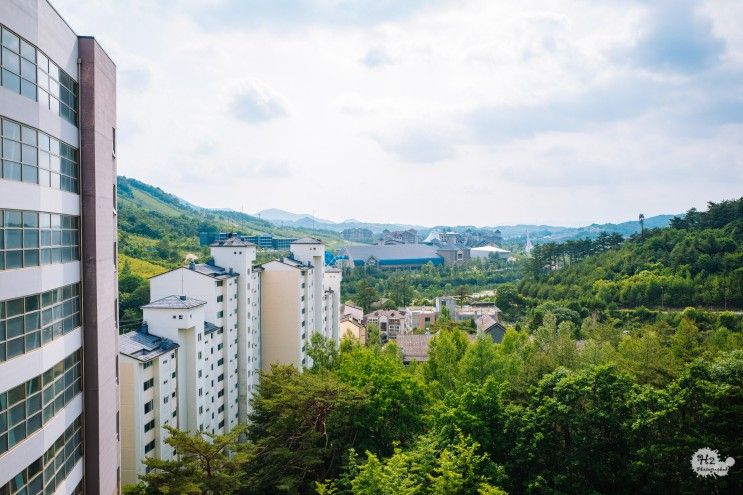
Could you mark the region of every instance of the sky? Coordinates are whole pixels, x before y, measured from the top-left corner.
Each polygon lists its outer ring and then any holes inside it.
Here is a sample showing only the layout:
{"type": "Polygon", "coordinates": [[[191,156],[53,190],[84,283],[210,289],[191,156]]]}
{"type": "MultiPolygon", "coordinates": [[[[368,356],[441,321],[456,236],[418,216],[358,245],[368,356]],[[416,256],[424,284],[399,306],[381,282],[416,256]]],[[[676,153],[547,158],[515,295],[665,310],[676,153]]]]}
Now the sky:
{"type": "Polygon", "coordinates": [[[339,221],[350,219],[430,225],[496,225],[532,223],[573,226],[636,219],[638,214],[682,213],[690,208],[743,195],[743,2],[673,0],[513,1],[471,0],[53,0],[54,5],[78,33],[94,35],[118,65],[118,173],[150,183],[200,206],[240,210],[250,213],[273,207],[339,221]]]}

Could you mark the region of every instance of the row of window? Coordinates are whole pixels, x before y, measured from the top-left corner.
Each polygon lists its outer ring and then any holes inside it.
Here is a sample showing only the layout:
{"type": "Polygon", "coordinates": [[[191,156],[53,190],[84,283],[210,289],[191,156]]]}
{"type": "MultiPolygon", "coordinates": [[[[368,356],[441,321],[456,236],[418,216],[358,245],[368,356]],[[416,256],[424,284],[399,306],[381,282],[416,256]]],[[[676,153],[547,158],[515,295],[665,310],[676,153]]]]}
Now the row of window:
{"type": "MultiPolygon", "coordinates": [[[[15,476],[10,481],[0,488],[0,495],[7,495],[22,494],[26,495],[47,494],[53,494],[58,486],[66,479],[82,455],[82,423],[80,415],[65,431],[44,454],[15,476]]],[[[77,488],[74,493],[83,493],[79,485],[80,492],[77,488]]]]}
{"type": "Polygon", "coordinates": [[[3,159],[0,177],[9,180],[21,181],[59,189],[75,193],[79,193],[79,154],[77,149],[42,132],[9,119],[3,118],[0,127],[2,138],[0,142],[0,155],[3,159]]]}
{"type": "Polygon", "coordinates": [[[80,259],[79,217],[73,216],[31,211],[7,210],[0,210],[0,270],[5,270],[68,262],[80,259]]]}
{"type": "Polygon", "coordinates": [[[38,430],[56,414],[62,410],[82,389],[81,375],[80,351],[76,351],[40,375],[5,392],[0,393],[0,455],[11,449],[28,436],[38,430]]]}
{"type": "Polygon", "coordinates": [[[77,125],[77,115],[79,87],[72,77],[62,70],[41,51],[6,27],[2,25],[2,86],[39,103],[42,107],[50,110],[74,125],[77,125]]]}
{"type": "Polygon", "coordinates": [[[80,284],[72,284],[42,293],[6,301],[0,301],[0,363],[38,348],[59,337],[70,332],[81,325],[80,300],[80,284]]]}

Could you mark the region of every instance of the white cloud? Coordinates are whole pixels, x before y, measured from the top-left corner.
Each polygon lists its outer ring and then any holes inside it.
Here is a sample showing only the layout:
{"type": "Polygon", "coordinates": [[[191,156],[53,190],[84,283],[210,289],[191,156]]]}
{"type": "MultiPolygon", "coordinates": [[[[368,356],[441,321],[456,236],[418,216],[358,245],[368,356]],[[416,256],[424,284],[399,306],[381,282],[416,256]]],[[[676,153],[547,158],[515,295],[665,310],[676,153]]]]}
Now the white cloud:
{"type": "Polygon", "coordinates": [[[117,63],[121,83],[119,93],[120,173],[148,181],[199,205],[256,211],[273,206],[341,220],[348,217],[427,224],[546,222],[569,224],[635,218],[638,212],[677,212],[740,193],[743,152],[743,36],[739,27],[743,6],[739,1],[679,2],[672,16],[659,16],[657,3],[640,1],[575,3],[565,0],[426,2],[328,1],[270,2],[226,0],[132,1],[56,0],[54,5],[80,34],[94,34],[117,63]],[[441,202],[442,189],[450,200],[441,202]]]}
{"type": "Polygon", "coordinates": [[[262,123],[287,115],[286,105],[281,96],[266,85],[257,81],[251,81],[246,87],[238,92],[233,99],[231,111],[237,119],[251,124],[262,123]]]}

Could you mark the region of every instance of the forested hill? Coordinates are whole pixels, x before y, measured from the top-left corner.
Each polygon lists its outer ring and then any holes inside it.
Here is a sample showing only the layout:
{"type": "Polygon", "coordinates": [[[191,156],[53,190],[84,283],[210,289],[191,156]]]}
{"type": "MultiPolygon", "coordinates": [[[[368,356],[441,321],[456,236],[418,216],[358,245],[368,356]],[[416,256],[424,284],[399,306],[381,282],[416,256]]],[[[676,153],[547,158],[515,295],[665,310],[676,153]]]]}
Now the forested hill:
{"type": "Polygon", "coordinates": [[[522,295],[542,300],[575,301],[587,308],[662,307],[708,306],[718,308],[743,309],[743,198],[736,200],[709,203],[706,211],[689,210],[684,216],[673,218],[668,228],[646,230],[644,235],[635,235],[624,241],[620,236],[606,234],[593,241],[587,240],[570,241],[560,244],[551,243],[538,246],[534,249],[528,273],[518,286],[522,295]]]}
{"type": "Polygon", "coordinates": [[[117,180],[118,194],[119,250],[122,255],[165,265],[182,263],[186,254],[206,255],[205,251],[199,245],[198,232],[207,231],[237,231],[244,233],[270,232],[277,236],[296,237],[311,235],[321,238],[331,245],[340,241],[336,233],[310,229],[280,228],[271,223],[246,214],[229,210],[214,210],[198,207],[158,188],[130,178],[119,176],[117,180]]]}

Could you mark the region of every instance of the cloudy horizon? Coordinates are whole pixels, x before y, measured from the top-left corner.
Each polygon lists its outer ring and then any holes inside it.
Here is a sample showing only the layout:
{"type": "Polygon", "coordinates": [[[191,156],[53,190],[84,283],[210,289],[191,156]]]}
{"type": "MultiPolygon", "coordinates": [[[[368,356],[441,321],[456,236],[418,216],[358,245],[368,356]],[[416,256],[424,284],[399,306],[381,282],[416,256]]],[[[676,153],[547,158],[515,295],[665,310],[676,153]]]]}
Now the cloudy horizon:
{"type": "Polygon", "coordinates": [[[199,206],[255,212],[272,207],[338,221],[350,218],[371,222],[431,225],[479,225],[542,224],[572,226],[632,220],[639,215],[674,214],[743,195],[743,12],[743,3],[722,1],[528,2],[346,0],[176,0],[51,0],[77,33],[94,35],[118,66],[118,172],[161,188],[199,206]]]}

